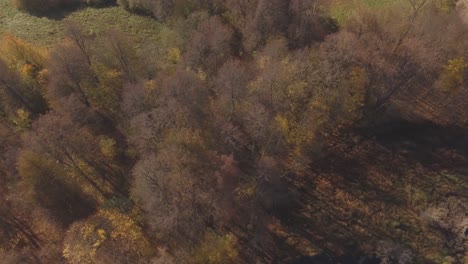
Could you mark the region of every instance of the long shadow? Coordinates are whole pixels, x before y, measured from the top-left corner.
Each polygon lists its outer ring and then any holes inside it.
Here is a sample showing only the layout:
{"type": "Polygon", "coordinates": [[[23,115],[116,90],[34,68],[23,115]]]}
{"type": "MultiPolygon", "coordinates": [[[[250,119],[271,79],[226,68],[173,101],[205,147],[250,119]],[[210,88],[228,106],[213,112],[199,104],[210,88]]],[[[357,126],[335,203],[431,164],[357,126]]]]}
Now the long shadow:
{"type": "MultiPolygon", "coordinates": [[[[365,204],[376,202],[384,205],[405,206],[406,200],[401,193],[401,184],[414,180],[408,179],[407,170],[420,163],[423,172],[440,173],[432,167],[434,162],[439,162],[441,169],[459,170],[466,174],[468,167],[467,159],[468,151],[468,134],[464,128],[446,128],[406,124],[399,124],[386,130],[382,128],[369,136],[376,147],[355,157],[340,151],[331,150],[323,155],[323,158],[315,162],[310,177],[299,179],[304,187],[291,190],[298,199],[296,204],[304,205],[298,209],[293,209],[291,214],[293,221],[283,222],[284,226],[293,234],[303,237],[326,252],[315,256],[303,256],[291,246],[283,246],[287,251],[296,253],[298,258],[289,259],[287,263],[381,263],[378,259],[372,256],[364,256],[360,250],[362,243],[379,240],[401,241],[413,235],[422,236],[403,223],[396,228],[405,233],[400,234],[387,226],[375,226],[371,223],[359,221],[359,215],[344,217],[340,213],[347,209],[345,205],[334,202],[333,197],[325,197],[314,190],[316,177],[323,177],[335,187],[344,190],[351,196],[365,204]],[[395,189],[390,191],[383,190],[380,186],[368,181],[368,169],[369,165],[382,174],[393,174],[392,179],[397,181],[395,189]],[[459,160],[453,160],[436,152],[440,149],[446,149],[462,156],[459,160]],[[307,209],[315,214],[306,216],[302,213],[307,209]],[[374,156],[384,155],[384,160],[377,160],[374,156]],[[313,203],[313,208],[305,209],[308,203],[313,203]],[[388,162],[384,162],[387,157],[393,158],[388,162]],[[354,194],[354,190],[359,190],[359,195],[354,194]],[[358,231],[365,230],[364,234],[358,231]]],[[[420,178],[415,179],[416,184],[433,185],[435,181],[432,176],[423,174],[420,178]]],[[[434,263],[420,256],[417,249],[407,245],[423,263],[434,263]]],[[[455,180],[446,175],[444,181],[455,180]]]]}
{"type": "Polygon", "coordinates": [[[347,255],[343,256],[331,256],[327,254],[319,254],[314,256],[302,256],[292,260],[287,263],[290,264],[380,264],[381,260],[375,256],[368,256],[364,255],[358,256],[347,255]]]}
{"type": "Polygon", "coordinates": [[[412,157],[423,163],[429,163],[434,161],[434,157],[430,155],[432,151],[437,149],[444,148],[454,150],[464,155],[468,155],[468,128],[458,127],[444,127],[426,123],[424,124],[416,124],[405,122],[395,122],[397,123],[386,124],[376,128],[370,132],[367,132],[367,136],[374,137],[381,145],[386,146],[393,150],[397,150],[400,148],[405,148],[415,156],[412,157]]]}
{"type": "Polygon", "coordinates": [[[115,1],[110,1],[108,2],[103,4],[91,6],[89,6],[82,4],[78,3],[74,4],[64,4],[57,7],[49,8],[51,9],[39,10],[25,10],[23,11],[33,16],[40,17],[44,17],[50,19],[59,21],[65,18],[70,14],[80,9],[89,7],[98,8],[103,8],[107,7],[116,6],[117,5],[115,1]]]}
{"type": "MultiPolygon", "coordinates": [[[[314,163],[313,168],[314,174],[322,176],[326,178],[333,184],[342,189],[347,190],[349,194],[360,200],[363,200],[353,193],[353,189],[364,190],[366,194],[370,194],[374,193],[376,195],[366,195],[366,198],[370,200],[379,200],[396,205],[402,205],[404,202],[401,197],[384,190],[378,186],[369,182],[368,178],[369,162],[373,162],[375,153],[371,154],[365,154],[365,157],[361,157],[362,161],[357,157],[347,157],[341,153],[332,150],[331,152],[324,155],[324,157],[314,163]],[[337,180],[334,175],[341,176],[337,180]]],[[[404,172],[402,167],[387,166],[389,168],[382,168],[382,171],[396,175],[400,175],[404,172]]],[[[313,179],[310,178],[305,180],[307,181],[307,186],[313,185],[313,179]]]]}

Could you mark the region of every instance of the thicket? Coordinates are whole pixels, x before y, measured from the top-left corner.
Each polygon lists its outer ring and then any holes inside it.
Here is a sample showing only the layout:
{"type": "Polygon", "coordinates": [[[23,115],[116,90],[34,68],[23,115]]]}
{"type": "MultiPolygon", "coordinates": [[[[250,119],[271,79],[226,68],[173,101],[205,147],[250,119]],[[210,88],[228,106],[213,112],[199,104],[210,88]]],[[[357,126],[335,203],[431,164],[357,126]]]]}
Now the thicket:
{"type": "MultiPolygon", "coordinates": [[[[5,34],[0,44],[0,133],[5,142],[1,145],[0,177],[1,199],[8,202],[0,205],[0,254],[11,263],[215,263],[249,263],[258,254],[273,255],[275,240],[267,230],[275,220],[287,221],[296,194],[289,192],[288,184],[291,178],[305,176],[327,140],[343,132],[368,125],[388,116],[396,98],[409,93],[418,94],[440,92],[448,98],[464,96],[467,84],[467,56],[468,30],[458,18],[434,1],[414,0],[387,10],[363,11],[340,27],[327,15],[325,2],[300,0],[208,1],[135,1],[119,0],[119,4],[132,11],[148,13],[165,22],[167,40],[136,47],[135,40],[121,32],[111,29],[101,34],[93,34],[76,24],[68,24],[65,39],[47,51],[5,34]]],[[[40,12],[66,5],[70,2],[17,1],[20,8],[40,12]]],[[[396,251],[408,252],[392,244],[392,249],[379,249],[383,255],[396,251]]]]}

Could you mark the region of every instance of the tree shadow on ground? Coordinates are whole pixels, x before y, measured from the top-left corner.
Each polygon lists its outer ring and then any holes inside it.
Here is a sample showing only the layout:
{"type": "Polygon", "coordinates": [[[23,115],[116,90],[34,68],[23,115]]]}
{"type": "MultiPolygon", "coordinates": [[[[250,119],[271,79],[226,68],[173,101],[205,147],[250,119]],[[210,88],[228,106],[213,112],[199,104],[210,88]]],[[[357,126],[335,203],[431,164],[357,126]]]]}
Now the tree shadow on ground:
{"type": "Polygon", "coordinates": [[[271,231],[277,237],[278,257],[281,263],[380,263],[371,255],[378,241],[393,241],[412,251],[416,259],[422,263],[435,263],[425,257],[430,252],[439,252],[444,246],[440,233],[424,225],[420,217],[421,211],[432,203],[451,195],[462,195],[467,181],[463,177],[468,170],[467,140],[468,134],[454,128],[446,129],[432,129],[409,126],[379,133],[364,139],[357,145],[332,147],[310,166],[310,172],[305,176],[294,177],[291,181],[289,190],[296,199],[295,207],[291,208],[286,221],[280,221],[282,232],[271,231]],[[422,207],[416,206],[411,193],[413,189],[427,197],[422,207]],[[298,248],[300,243],[309,243],[318,251],[313,254],[306,254],[298,248]],[[291,244],[291,237],[300,242],[291,244]],[[461,173],[458,177],[450,173],[461,173]]]}
{"type": "Polygon", "coordinates": [[[88,6],[83,4],[78,3],[76,4],[68,4],[53,8],[52,8],[45,10],[25,10],[23,11],[33,16],[41,18],[43,17],[46,18],[59,21],[65,18],[72,13],[80,9],[91,7],[94,8],[104,8],[118,5],[116,3],[111,1],[111,2],[104,4],[92,6],[88,6]]]}

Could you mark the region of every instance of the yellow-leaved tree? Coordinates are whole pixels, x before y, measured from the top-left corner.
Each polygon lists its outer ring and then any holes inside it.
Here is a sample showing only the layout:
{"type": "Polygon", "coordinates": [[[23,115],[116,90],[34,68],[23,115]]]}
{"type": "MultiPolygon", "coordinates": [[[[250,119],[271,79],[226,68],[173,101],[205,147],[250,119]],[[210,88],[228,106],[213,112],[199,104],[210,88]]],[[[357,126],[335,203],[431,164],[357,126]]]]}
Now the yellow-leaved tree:
{"type": "Polygon", "coordinates": [[[96,82],[93,81],[86,84],[84,86],[85,93],[90,103],[97,108],[112,117],[116,116],[119,109],[120,96],[122,85],[122,73],[115,69],[112,69],[105,66],[97,63],[92,67],[98,81],[96,82]]]}
{"type": "Polygon", "coordinates": [[[450,93],[454,93],[458,91],[462,86],[465,80],[464,80],[466,69],[468,68],[468,64],[463,57],[458,57],[460,58],[455,58],[448,61],[440,75],[436,85],[443,92],[450,93]]]}
{"type": "Polygon", "coordinates": [[[115,210],[108,210],[102,209],[89,218],[71,225],[66,234],[64,242],[63,256],[71,264],[102,263],[146,263],[156,250],[152,248],[151,244],[147,239],[140,225],[129,216],[115,210]]]}
{"type": "MultiPolygon", "coordinates": [[[[23,107],[29,108],[27,110],[36,114],[45,112],[48,108],[48,104],[44,96],[45,88],[47,81],[47,72],[45,68],[45,64],[48,57],[47,51],[43,49],[26,42],[7,33],[0,36],[0,61],[4,62],[12,75],[14,75],[17,80],[14,85],[9,85],[10,93],[14,93],[17,98],[22,98],[23,107]]],[[[2,81],[3,84],[8,83],[7,81],[2,81]]],[[[0,80],[7,77],[1,76],[0,80]]]]}
{"type": "Polygon", "coordinates": [[[195,249],[194,256],[194,263],[199,264],[217,264],[221,263],[225,264],[236,263],[239,254],[237,248],[237,240],[235,236],[231,234],[221,235],[217,235],[211,232],[206,232],[204,239],[199,246],[195,249]]]}

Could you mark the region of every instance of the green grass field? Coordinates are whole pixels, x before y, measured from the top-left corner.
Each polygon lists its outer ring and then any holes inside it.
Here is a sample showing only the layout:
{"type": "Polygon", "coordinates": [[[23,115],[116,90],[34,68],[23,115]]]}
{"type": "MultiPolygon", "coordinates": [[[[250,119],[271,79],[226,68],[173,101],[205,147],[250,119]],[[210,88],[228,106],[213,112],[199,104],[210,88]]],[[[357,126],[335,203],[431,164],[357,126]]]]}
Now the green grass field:
{"type": "Polygon", "coordinates": [[[345,21],[354,16],[361,10],[366,9],[376,9],[394,6],[404,4],[404,0],[335,0],[330,6],[329,11],[329,15],[334,19],[340,24],[343,24],[345,21]]]}
{"type": "Polygon", "coordinates": [[[17,10],[11,2],[11,0],[0,0],[0,34],[9,32],[15,36],[42,47],[49,47],[60,40],[63,36],[65,22],[70,20],[75,21],[83,26],[88,31],[98,33],[111,28],[115,28],[127,33],[136,39],[136,43],[140,43],[144,41],[155,41],[159,39],[159,33],[161,30],[161,25],[151,18],[131,14],[119,7],[109,7],[97,9],[93,8],[84,8],[64,15],[63,18],[55,19],[44,17],[37,17],[17,10]]]}

